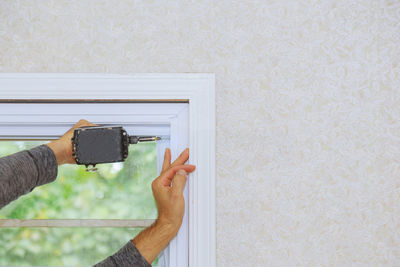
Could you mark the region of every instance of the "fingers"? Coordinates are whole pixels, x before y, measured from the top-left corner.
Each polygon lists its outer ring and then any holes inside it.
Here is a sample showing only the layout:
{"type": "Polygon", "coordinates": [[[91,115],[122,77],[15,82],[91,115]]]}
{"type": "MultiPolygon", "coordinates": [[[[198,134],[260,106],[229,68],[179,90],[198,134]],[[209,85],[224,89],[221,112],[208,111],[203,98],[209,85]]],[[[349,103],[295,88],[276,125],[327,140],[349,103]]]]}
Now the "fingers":
{"type": "Polygon", "coordinates": [[[171,163],[170,164],[171,160],[171,152],[169,148],[166,148],[164,156],[164,160],[162,168],[162,171],[160,172],[163,172],[168,169],[171,163]]]}
{"type": "Polygon", "coordinates": [[[181,165],[182,165],[188,160],[189,156],[189,149],[187,148],[183,151],[177,159],[171,164],[171,152],[169,148],[167,148],[164,155],[164,160],[161,173],[165,171],[170,167],[181,165]]]}
{"type": "Polygon", "coordinates": [[[170,168],[166,171],[158,178],[161,184],[165,186],[170,186],[171,182],[173,179],[178,170],[183,169],[188,173],[189,173],[195,170],[196,166],[195,165],[191,165],[187,164],[189,165],[183,165],[175,166],[170,168]]]}
{"type": "Polygon", "coordinates": [[[63,137],[68,138],[66,137],[70,138],[70,135],[71,137],[73,133],[75,128],[78,128],[84,126],[99,126],[96,124],[94,124],[86,120],[82,119],[80,120],[67,131],[63,136],[63,137]]]}
{"type": "Polygon", "coordinates": [[[178,170],[174,177],[172,181],[172,192],[178,195],[181,195],[183,192],[186,182],[186,176],[187,174],[185,170],[183,169],[179,169],[181,170],[178,170]]]}
{"type": "Polygon", "coordinates": [[[82,119],[80,120],[72,126],[73,127],[69,129],[65,134],[66,135],[71,135],[76,127],[77,128],[84,126],[99,126],[96,124],[94,124],[86,120],[82,119]]]}
{"type": "Polygon", "coordinates": [[[82,119],[78,121],[73,127],[73,128],[77,128],[83,126],[97,126],[99,125],[90,122],[84,119],[82,119]]]}
{"type": "Polygon", "coordinates": [[[182,165],[188,160],[189,156],[189,150],[187,147],[180,155],[171,165],[172,166],[182,165]]]}

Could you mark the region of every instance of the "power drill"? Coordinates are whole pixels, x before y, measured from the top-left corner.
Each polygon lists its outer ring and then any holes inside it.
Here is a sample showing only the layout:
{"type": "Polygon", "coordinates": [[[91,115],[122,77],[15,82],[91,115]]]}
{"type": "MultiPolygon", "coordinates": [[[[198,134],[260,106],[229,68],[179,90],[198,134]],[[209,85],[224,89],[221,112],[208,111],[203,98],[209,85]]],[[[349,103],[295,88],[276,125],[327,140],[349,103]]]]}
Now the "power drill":
{"type": "Polygon", "coordinates": [[[143,142],[156,141],[161,139],[160,137],[152,136],[129,136],[125,129],[121,126],[106,126],[86,126],[74,129],[74,133],[72,139],[72,154],[77,164],[86,166],[86,171],[97,171],[96,164],[102,163],[123,162],[128,156],[128,148],[129,144],[136,144],[139,142],[143,142]],[[89,170],[89,165],[94,166],[89,170]]]}

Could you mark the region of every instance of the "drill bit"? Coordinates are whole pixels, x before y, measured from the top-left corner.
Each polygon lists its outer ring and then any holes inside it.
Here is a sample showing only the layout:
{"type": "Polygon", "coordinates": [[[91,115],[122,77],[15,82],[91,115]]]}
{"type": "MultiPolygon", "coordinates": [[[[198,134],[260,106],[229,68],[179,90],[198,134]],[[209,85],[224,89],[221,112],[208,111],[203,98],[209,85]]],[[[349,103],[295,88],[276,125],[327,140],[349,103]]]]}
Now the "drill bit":
{"type": "Polygon", "coordinates": [[[145,142],[161,140],[161,137],[153,136],[129,136],[129,143],[132,144],[137,144],[139,142],[145,142]]]}
{"type": "Polygon", "coordinates": [[[153,141],[161,140],[161,137],[159,137],[153,136],[155,137],[147,136],[141,136],[143,137],[139,137],[138,142],[142,142],[153,141]]]}

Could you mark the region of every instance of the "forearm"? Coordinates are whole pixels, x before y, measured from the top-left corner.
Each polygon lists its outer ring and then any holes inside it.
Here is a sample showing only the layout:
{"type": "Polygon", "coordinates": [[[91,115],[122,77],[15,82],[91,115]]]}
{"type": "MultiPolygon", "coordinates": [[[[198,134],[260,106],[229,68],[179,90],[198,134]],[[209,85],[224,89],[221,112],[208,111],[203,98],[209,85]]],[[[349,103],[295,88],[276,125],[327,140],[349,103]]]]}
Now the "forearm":
{"type": "Polygon", "coordinates": [[[168,244],[175,236],[177,233],[178,229],[168,224],[163,223],[157,220],[154,224],[149,227],[145,229],[136,236],[132,242],[133,242],[142,255],[147,261],[147,262],[152,263],[159,254],[168,244]]]}
{"type": "Polygon", "coordinates": [[[39,146],[29,150],[25,150],[2,158],[0,158],[0,208],[1,208],[19,197],[32,191],[37,186],[45,184],[54,181],[57,176],[58,171],[57,162],[54,154],[51,149],[44,145],[39,146]]]}
{"type": "Polygon", "coordinates": [[[130,241],[118,251],[114,254],[101,262],[93,266],[95,267],[152,267],[141,254],[135,246],[132,241],[130,241]]]}
{"type": "Polygon", "coordinates": [[[157,221],[152,225],[145,229],[136,236],[134,240],[128,242],[127,244],[114,254],[103,261],[95,265],[95,267],[108,267],[112,266],[119,267],[131,266],[140,267],[150,267],[151,264],[160,253],[168,244],[177,233],[178,229],[167,224],[157,221]]]}

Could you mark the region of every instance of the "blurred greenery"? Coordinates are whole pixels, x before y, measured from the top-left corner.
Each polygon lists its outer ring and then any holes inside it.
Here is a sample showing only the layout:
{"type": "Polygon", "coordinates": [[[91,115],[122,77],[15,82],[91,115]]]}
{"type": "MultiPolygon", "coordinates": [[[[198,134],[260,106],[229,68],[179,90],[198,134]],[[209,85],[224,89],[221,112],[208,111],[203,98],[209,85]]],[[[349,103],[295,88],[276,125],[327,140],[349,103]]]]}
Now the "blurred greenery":
{"type": "MultiPolygon", "coordinates": [[[[154,219],[158,215],[151,190],[151,181],[158,176],[156,143],[140,143],[129,147],[129,156],[124,163],[100,164],[97,172],[86,172],[85,166],[65,165],[59,167],[57,179],[52,183],[35,188],[32,192],[11,203],[0,211],[0,218],[19,219],[154,219]]],[[[0,228],[0,264],[10,266],[14,265],[23,266],[37,265],[46,266],[89,266],[105,258],[115,252],[138,233],[140,229],[115,228],[0,228]]],[[[47,142],[41,141],[0,141],[0,157],[34,147],[47,142]]]]}
{"type": "Polygon", "coordinates": [[[138,233],[142,229],[116,228],[0,228],[0,266],[90,266],[101,261],[116,252],[138,233]]]}

